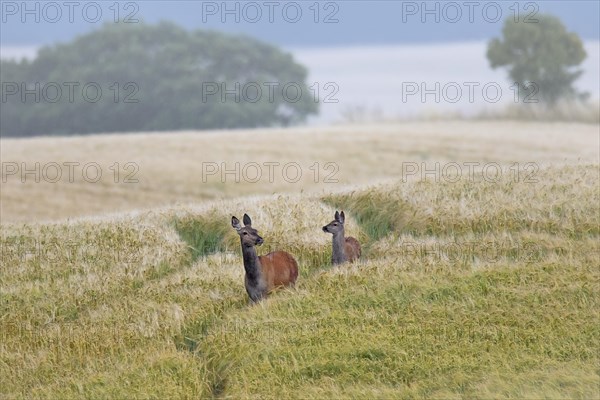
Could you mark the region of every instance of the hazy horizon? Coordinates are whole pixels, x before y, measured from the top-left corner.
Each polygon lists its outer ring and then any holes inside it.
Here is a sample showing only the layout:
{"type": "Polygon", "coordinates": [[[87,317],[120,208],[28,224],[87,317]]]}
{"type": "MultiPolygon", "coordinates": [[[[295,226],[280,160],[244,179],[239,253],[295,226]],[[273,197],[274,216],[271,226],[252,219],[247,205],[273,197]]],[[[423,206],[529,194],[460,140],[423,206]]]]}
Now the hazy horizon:
{"type": "MultiPolygon", "coordinates": [[[[283,49],[292,53],[297,61],[309,69],[308,86],[316,84],[320,91],[321,104],[319,116],[310,117],[309,124],[327,124],[339,121],[348,109],[362,107],[367,114],[375,114],[388,119],[414,117],[427,113],[458,113],[469,116],[485,111],[498,110],[513,101],[514,92],[506,71],[502,69],[492,70],[485,56],[487,41],[469,41],[450,43],[399,45],[300,47],[288,47],[283,49]],[[437,81],[441,88],[449,84],[447,99],[442,95],[437,103],[433,95],[426,95],[426,102],[421,101],[421,84],[427,90],[435,87],[437,81]],[[483,88],[487,83],[503,90],[496,103],[491,92],[489,99],[484,98],[483,88]],[[414,90],[414,84],[420,87],[416,94],[402,96],[403,90],[414,90]],[[475,82],[472,103],[469,98],[469,82],[475,82]],[[456,83],[462,92],[462,96],[454,103],[455,91],[456,83]],[[335,85],[325,88],[329,82],[335,85]]],[[[590,93],[590,100],[597,101],[600,97],[600,41],[584,41],[587,56],[581,66],[584,72],[575,83],[576,89],[590,93]]],[[[38,48],[31,46],[21,47],[0,47],[0,54],[5,58],[34,57],[38,48]]]]}

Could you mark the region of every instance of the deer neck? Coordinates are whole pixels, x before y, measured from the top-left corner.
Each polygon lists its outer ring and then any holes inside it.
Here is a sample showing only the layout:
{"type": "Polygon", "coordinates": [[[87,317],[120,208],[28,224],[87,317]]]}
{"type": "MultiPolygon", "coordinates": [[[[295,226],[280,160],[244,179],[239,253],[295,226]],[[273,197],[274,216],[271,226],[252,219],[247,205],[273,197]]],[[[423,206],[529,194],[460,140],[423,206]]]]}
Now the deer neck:
{"type": "Polygon", "coordinates": [[[252,282],[257,282],[261,275],[260,263],[254,246],[250,247],[246,247],[242,245],[242,248],[244,267],[247,279],[252,282]]]}
{"type": "Polygon", "coordinates": [[[332,256],[333,264],[340,264],[346,261],[345,246],[345,237],[343,230],[333,235],[333,249],[332,256]]]}

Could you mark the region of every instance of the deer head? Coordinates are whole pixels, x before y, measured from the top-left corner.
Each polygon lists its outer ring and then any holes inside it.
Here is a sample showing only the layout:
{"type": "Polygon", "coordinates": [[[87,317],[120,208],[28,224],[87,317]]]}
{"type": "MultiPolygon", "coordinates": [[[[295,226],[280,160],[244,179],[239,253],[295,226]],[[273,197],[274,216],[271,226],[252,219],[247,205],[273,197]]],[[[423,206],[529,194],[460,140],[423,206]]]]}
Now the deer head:
{"type": "Polygon", "coordinates": [[[243,219],[244,227],[240,226],[240,221],[234,216],[232,216],[232,222],[231,220],[232,227],[236,230],[240,237],[241,241],[242,247],[252,247],[257,245],[259,246],[263,244],[263,239],[258,233],[258,231],[251,226],[251,221],[250,217],[246,214],[244,214],[243,219]]]}
{"type": "Polygon", "coordinates": [[[344,231],[344,227],[345,217],[343,210],[340,214],[337,210],[335,213],[334,220],[329,223],[322,228],[323,231],[329,233],[336,235],[336,234],[344,231]]]}

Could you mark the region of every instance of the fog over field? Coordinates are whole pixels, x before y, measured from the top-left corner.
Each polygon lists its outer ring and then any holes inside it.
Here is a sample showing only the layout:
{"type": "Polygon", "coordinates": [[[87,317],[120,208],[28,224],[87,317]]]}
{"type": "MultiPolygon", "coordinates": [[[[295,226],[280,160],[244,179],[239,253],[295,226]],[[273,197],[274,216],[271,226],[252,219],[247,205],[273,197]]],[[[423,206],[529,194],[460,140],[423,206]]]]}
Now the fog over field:
{"type": "MultiPolygon", "coordinates": [[[[347,107],[364,106],[372,111],[380,111],[386,118],[408,117],[430,112],[457,112],[469,116],[484,110],[497,110],[514,102],[514,90],[505,70],[501,69],[492,70],[486,57],[486,42],[464,42],[423,45],[368,46],[363,47],[296,49],[292,52],[298,60],[309,67],[309,82],[319,82],[322,89],[326,82],[334,81],[340,88],[334,96],[332,88],[322,94],[332,94],[332,100],[339,99],[338,103],[323,101],[320,114],[313,122],[334,122],[347,107]],[[422,100],[422,83],[424,90],[434,90],[437,81],[440,85],[440,97],[437,103],[434,94],[429,94],[422,100]],[[493,86],[485,94],[483,87],[487,84],[497,85],[503,92],[497,95],[493,86]],[[403,88],[414,90],[413,82],[419,90],[414,94],[406,93],[403,100],[403,88]],[[462,96],[457,96],[457,91],[450,87],[455,83],[459,85],[462,96]],[[472,103],[469,98],[469,82],[473,87],[472,103]],[[444,93],[443,86],[450,84],[444,93]]],[[[582,66],[584,73],[574,84],[578,89],[589,92],[591,100],[600,98],[600,41],[589,41],[585,43],[587,57],[582,66]]]]}
{"type": "MultiPolygon", "coordinates": [[[[459,113],[466,116],[471,116],[485,110],[498,110],[514,102],[515,91],[504,69],[492,70],[485,56],[487,43],[481,41],[416,45],[401,45],[287,48],[295,58],[309,69],[308,86],[316,84],[320,92],[321,105],[320,114],[311,118],[309,123],[318,124],[338,122],[346,110],[363,106],[371,117],[398,118],[414,117],[430,113],[459,113]],[[428,90],[434,90],[439,82],[438,100],[433,93],[423,94],[428,90]],[[334,84],[326,87],[327,82],[334,84]]],[[[600,41],[585,41],[587,56],[581,67],[585,73],[575,82],[576,89],[589,92],[592,100],[600,99],[600,41]]],[[[3,58],[35,57],[37,50],[36,46],[22,47],[2,47],[1,54],[3,58]]]]}

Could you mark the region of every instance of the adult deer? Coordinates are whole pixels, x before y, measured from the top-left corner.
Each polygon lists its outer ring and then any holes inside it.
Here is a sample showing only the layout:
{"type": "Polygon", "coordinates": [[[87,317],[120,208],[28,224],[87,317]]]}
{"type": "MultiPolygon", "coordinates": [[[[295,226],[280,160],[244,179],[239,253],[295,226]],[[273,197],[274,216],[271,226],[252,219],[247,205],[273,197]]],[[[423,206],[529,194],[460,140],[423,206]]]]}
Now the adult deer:
{"type": "Polygon", "coordinates": [[[252,223],[250,217],[245,213],[243,219],[244,227],[240,226],[240,221],[233,215],[231,221],[232,227],[236,230],[240,237],[245,271],[245,288],[252,302],[256,302],[267,296],[271,291],[277,287],[284,286],[294,286],[296,280],[298,275],[298,265],[293,256],[286,252],[282,251],[275,251],[263,256],[258,256],[255,247],[263,244],[263,239],[251,225],[252,223]]]}
{"type": "Polygon", "coordinates": [[[333,244],[332,261],[333,265],[341,264],[347,261],[354,262],[361,256],[361,247],[359,241],[352,237],[345,237],[344,228],[345,216],[343,210],[340,214],[337,210],[335,213],[334,220],[321,229],[325,232],[333,234],[333,244]]]}

